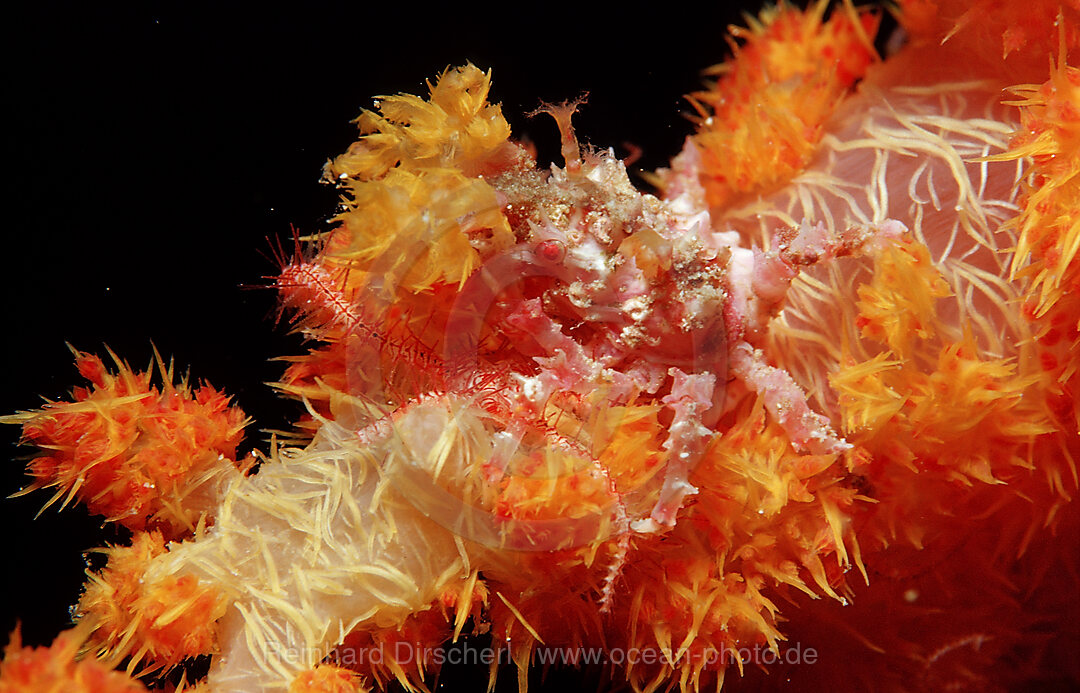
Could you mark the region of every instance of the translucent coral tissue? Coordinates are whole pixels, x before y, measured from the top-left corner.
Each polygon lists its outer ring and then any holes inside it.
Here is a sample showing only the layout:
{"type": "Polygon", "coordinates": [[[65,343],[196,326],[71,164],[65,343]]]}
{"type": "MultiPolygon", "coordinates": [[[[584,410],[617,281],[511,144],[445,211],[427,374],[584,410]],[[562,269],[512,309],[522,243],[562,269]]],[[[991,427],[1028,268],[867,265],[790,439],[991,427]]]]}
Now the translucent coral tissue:
{"type": "Polygon", "coordinates": [[[996,690],[1077,684],[1079,538],[1077,388],[1076,219],[1080,213],[1076,10],[1038,2],[1022,24],[1000,3],[979,3],[980,22],[952,3],[901,2],[902,47],[879,56],[881,11],[819,1],[802,10],[782,3],[730,30],[731,56],[688,101],[695,130],[647,186],[596,134],[581,138],[574,124],[590,106],[580,99],[540,107],[534,124],[558,133],[560,156],[548,165],[512,129],[490,72],[469,62],[440,72],[418,95],[381,96],[358,117],[359,138],[322,170],[341,198],[327,230],[298,231],[270,281],[289,324],[304,340],[271,387],[301,404],[290,429],[266,444],[242,441],[248,417],[220,390],[177,377],[160,356],[146,372],[73,349],[84,384],[65,398],[2,419],[22,427],[32,484],[125,529],[90,572],[70,629],[48,649],[22,648],[17,632],[0,667],[0,691],[32,690],[35,675],[75,682],[97,675],[107,690],[196,686],[216,693],[262,691],[432,690],[456,651],[482,649],[490,689],[509,666],[524,691],[535,668],[584,663],[634,690],[772,689],[779,680],[800,690],[996,690]]]}

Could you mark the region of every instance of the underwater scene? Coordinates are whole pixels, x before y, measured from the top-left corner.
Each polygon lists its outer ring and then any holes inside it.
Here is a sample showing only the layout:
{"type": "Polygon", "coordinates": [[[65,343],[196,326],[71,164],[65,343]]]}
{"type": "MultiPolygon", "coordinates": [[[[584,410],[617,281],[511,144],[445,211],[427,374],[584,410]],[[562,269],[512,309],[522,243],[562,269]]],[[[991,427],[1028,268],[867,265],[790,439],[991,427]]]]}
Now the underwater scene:
{"type": "Polygon", "coordinates": [[[1080,8],[1075,2],[914,0],[872,5],[819,1],[678,11],[550,7],[516,15],[485,4],[424,11],[398,7],[297,10],[23,10],[7,48],[14,71],[9,163],[15,174],[5,283],[9,374],[3,388],[4,518],[10,528],[0,693],[38,692],[667,691],[1068,691],[1080,685],[1080,75],[1080,8]]]}

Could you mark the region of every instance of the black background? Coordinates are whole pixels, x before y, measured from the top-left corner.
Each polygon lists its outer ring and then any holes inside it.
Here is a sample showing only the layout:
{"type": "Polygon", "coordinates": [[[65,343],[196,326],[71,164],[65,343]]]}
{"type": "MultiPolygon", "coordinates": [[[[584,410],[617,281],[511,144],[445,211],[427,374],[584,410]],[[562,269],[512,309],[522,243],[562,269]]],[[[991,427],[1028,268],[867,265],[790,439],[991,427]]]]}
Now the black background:
{"type": "MultiPolygon", "coordinates": [[[[493,100],[501,103],[516,136],[536,142],[542,163],[557,157],[557,133],[550,119],[523,117],[543,100],[560,101],[589,91],[589,102],[574,121],[580,139],[626,156],[629,143],[645,153],[635,168],[656,168],[677,151],[692,128],[684,95],[700,86],[700,71],[726,57],[725,30],[749,4],[621,4],[602,9],[571,3],[439,3],[439,10],[392,2],[317,4],[286,11],[263,5],[200,8],[187,4],[148,3],[122,9],[89,3],[2,10],[3,98],[8,122],[3,132],[4,193],[1,284],[3,329],[0,413],[37,407],[41,397],[59,398],[79,382],[64,342],[99,353],[105,344],[140,368],[151,358],[151,342],[193,376],[227,390],[255,420],[247,444],[259,442],[258,428],[284,428],[297,407],[277,399],[261,383],[276,378],[281,368],[267,359],[302,349],[299,340],[274,323],[274,295],[258,287],[274,272],[269,239],[323,229],[335,208],[336,192],[318,182],[321,165],[355,139],[354,117],[380,93],[427,93],[422,81],[466,60],[494,71],[493,100]]],[[[34,516],[47,493],[0,502],[5,537],[1,631],[8,633],[19,620],[27,644],[46,644],[69,623],[68,607],[79,599],[87,550],[120,537],[78,508],[34,516]]],[[[0,429],[1,495],[8,495],[24,485],[15,426],[0,429]]],[[[449,688],[479,682],[452,670],[443,677],[449,688]]],[[[516,690],[511,672],[499,682],[516,690]]]]}

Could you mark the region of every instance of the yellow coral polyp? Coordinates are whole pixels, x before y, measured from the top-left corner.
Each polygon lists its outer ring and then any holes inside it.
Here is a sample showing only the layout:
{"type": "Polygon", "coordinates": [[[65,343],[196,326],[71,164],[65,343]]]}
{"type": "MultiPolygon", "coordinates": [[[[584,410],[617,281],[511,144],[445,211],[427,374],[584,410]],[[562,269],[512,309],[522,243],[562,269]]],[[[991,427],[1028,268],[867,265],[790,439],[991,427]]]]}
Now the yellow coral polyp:
{"type": "Polygon", "coordinates": [[[498,105],[487,103],[491,75],[469,65],[444,72],[430,90],[429,101],[408,94],[379,98],[379,112],[365,111],[358,120],[362,136],[347,152],[327,165],[325,175],[345,189],[345,211],[334,220],[340,224],[331,235],[324,261],[329,266],[348,269],[346,285],[353,289],[375,283],[421,293],[440,283],[461,285],[482,261],[515,242],[492,187],[482,177],[489,167],[522,157],[524,153],[509,141],[510,129],[498,105]]]}
{"type": "MultiPolygon", "coordinates": [[[[1076,560],[1001,561],[1011,551],[1059,549],[1045,529],[1075,533],[1076,438],[1061,422],[1075,415],[1076,323],[1075,219],[1080,79],[1059,64],[1049,86],[1018,88],[1029,116],[1008,157],[1034,160],[989,166],[1013,127],[992,72],[946,66],[965,81],[896,79],[904,70],[958,54],[916,33],[912,43],[929,56],[867,73],[865,88],[836,111],[872,61],[877,17],[846,2],[827,20],[824,0],[801,12],[784,4],[752,20],[713,91],[695,96],[703,123],[666,175],[667,200],[638,193],[613,155],[580,148],[569,120],[577,102],[549,108],[559,127],[565,166],[542,171],[510,137],[499,107],[488,103],[490,76],[470,65],[443,73],[427,97],[386,96],[359,118],[361,140],[324,169],[345,197],[334,228],[283,262],[277,286],[305,336],[324,343],[294,360],[281,389],[309,400],[306,448],[273,448],[256,473],[208,486],[194,541],[166,544],[167,535],[140,532],[91,579],[76,612],[99,659],[155,672],[196,655],[213,655],[206,686],[220,692],[346,693],[365,683],[426,691],[439,665],[424,654],[471,629],[510,651],[524,692],[530,665],[561,648],[600,646],[634,691],[720,689],[727,670],[754,674],[774,663],[742,654],[749,645],[778,656],[787,639],[829,649],[819,668],[774,660],[779,678],[798,690],[833,690],[814,677],[871,672],[872,687],[853,674],[847,687],[953,689],[979,687],[1024,656],[1044,664],[1025,640],[1049,613],[1054,628],[1067,619],[1019,598],[1075,586],[1076,560]],[[953,652],[992,641],[1002,660],[969,668],[953,652]],[[1000,601],[973,615],[949,602],[969,587],[1000,601]],[[1028,171],[1024,215],[1011,230],[1002,223],[1016,210],[1014,186],[1028,171]],[[891,619],[907,608],[921,613],[917,629],[891,619]],[[383,657],[346,663],[349,653],[375,650],[383,657]],[[1007,247],[1020,240],[1012,278],[1007,247]]],[[[37,467],[43,480],[70,471],[52,457],[49,433],[74,441],[89,427],[93,468],[120,456],[140,436],[164,444],[189,427],[195,439],[215,441],[235,416],[215,390],[193,397],[213,413],[176,428],[150,419],[135,432],[111,407],[158,401],[130,369],[109,377],[90,359],[82,366],[112,400],[76,403],[67,422],[35,438],[51,451],[37,467]]],[[[134,456],[139,465],[166,479],[187,471],[170,455],[134,456]]],[[[169,390],[160,399],[165,410],[186,412],[191,397],[169,390]]],[[[963,47],[969,27],[958,24],[945,41],[963,47]]],[[[195,467],[195,480],[221,482],[214,471],[195,467]]],[[[1007,55],[1027,39],[1004,32],[1007,55]]],[[[933,12],[915,13],[912,24],[935,24],[933,12]]]]}
{"type": "Polygon", "coordinates": [[[937,300],[951,294],[923,244],[909,240],[877,254],[871,281],[858,287],[858,323],[864,338],[884,342],[891,350],[857,363],[848,356],[829,381],[837,392],[845,430],[861,443],[881,433],[892,449],[902,439],[920,458],[935,459],[939,465],[963,465],[971,475],[961,472],[955,479],[965,481],[970,476],[988,483],[996,483],[986,461],[1001,444],[1027,445],[1040,435],[1054,432],[1042,409],[1038,392],[1031,392],[1040,381],[1039,374],[1021,374],[1013,360],[983,358],[970,332],[962,342],[938,342],[937,300]],[[982,462],[964,463],[967,458],[982,462]]]}
{"type": "Polygon", "coordinates": [[[787,438],[775,423],[765,419],[763,402],[757,401],[743,419],[712,446],[696,471],[694,481],[702,486],[700,502],[694,506],[694,512],[709,522],[713,529],[711,534],[721,547],[753,537],[752,544],[759,547],[748,554],[758,559],[755,569],[766,572],[802,590],[812,593],[801,580],[782,567],[788,562],[804,562],[804,568],[810,570],[822,591],[834,597],[831,585],[816,575],[817,555],[835,554],[839,565],[850,565],[845,542],[852,543],[855,557],[854,537],[845,519],[856,496],[839,483],[850,470],[838,455],[810,455],[796,453],[787,438]],[[759,551],[766,537],[773,538],[767,544],[778,548],[778,552],[767,557],[759,551]],[[783,546],[794,540],[801,550],[785,555],[792,545],[783,546]],[[834,540],[820,546],[816,539],[821,536],[831,536],[834,540]]]}
{"type": "MultiPolygon", "coordinates": [[[[846,354],[829,381],[837,396],[841,420],[848,439],[872,454],[872,480],[880,487],[879,538],[886,545],[901,532],[913,546],[921,547],[929,527],[919,508],[933,507],[938,512],[949,512],[958,501],[960,489],[1013,482],[1034,466],[1034,453],[1060,432],[1048,411],[1043,375],[1038,370],[1022,369],[1016,359],[985,357],[969,330],[960,341],[942,341],[937,301],[951,294],[922,243],[910,241],[881,252],[876,256],[873,277],[858,288],[858,319],[863,339],[883,342],[890,349],[860,361],[846,354]]],[[[1071,462],[1067,456],[1047,466],[1047,473],[1058,478],[1071,462]]]]}
{"type": "Polygon", "coordinates": [[[438,283],[461,284],[479,265],[482,258],[513,243],[513,235],[497,203],[494,190],[484,180],[469,178],[452,169],[429,169],[414,173],[398,167],[379,180],[367,182],[350,181],[349,187],[352,197],[347,211],[336,219],[342,224],[327,247],[327,258],[330,263],[375,275],[389,285],[412,291],[423,291],[438,283]]]}
{"type": "Polygon", "coordinates": [[[899,369],[902,365],[902,361],[890,359],[888,353],[881,353],[868,360],[857,363],[849,357],[845,358],[840,370],[830,378],[830,383],[837,394],[842,416],[842,428],[850,434],[871,435],[878,431],[902,409],[906,400],[905,396],[888,385],[887,372],[899,369]]]}
{"type": "Polygon", "coordinates": [[[966,484],[974,480],[989,484],[1000,483],[994,475],[1009,471],[1010,466],[1028,467],[1027,449],[1041,435],[1053,433],[1056,429],[1046,418],[1032,397],[1026,402],[1023,395],[1037,382],[1037,376],[1017,376],[1014,365],[1002,360],[981,360],[976,355],[971,342],[964,344],[949,344],[941,350],[937,370],[924,376],[908,373],[908,401],[901,426],[906,429],[907,436],[899,436],[900,431],[894,430],[894,440],[904,440],[917,456],[948,470],[946,478],[966,484]]]}
{"type": "MultiPolygon", "coordinates": [[[[610,511],[611,507],[620,503],[624,495],[648,490],[647,484],[663,467],[658,442],[662,437],[662,429],[657,419],[659,407],[647,405],[603,408],[587,428],[595,435],[591,443],[591,455],[585,450],[571,450],[552,445],[538,452],[529,460],[517,463],[513,473],[504,482],[498,501],[500,511],[515,519],[551,519],[588,516],[610,511]]],[[[646,505],[655,501],[654,489],[636,502],[646,505]]],[[[581,424],[564,415],[574,428],[581,430],[581,424]]]]}
{"type": "Polygon", "coordinates": [[[511,132],[499,105],[487,102],[492,77],[470,64],[443,72],[434,86],[428,81],[430,96],[428,100],[405,94],[377,98],[378,112],[366,110],[357,121],[363,137],[327,166],[327,175],[334,179],[353,178],[365,181],[379,179],[398,166],[407,169],[453,167],[472,175],[482,174],[486,159],[496,154],[508,141],[511,132]]]}
{"type": "Polygon", "coordinates": [[[900,357],[910,356],[913,340],[930,338],[936,334],[936,299],[950,296],[952,292],[938,270],[934,267],[927,246],[907,239],[902,243],[885,249],[875,257],[872,281],[859,287],[857,307],[860,313],[856,323],[864,337],[883,342],[900,357]]]}

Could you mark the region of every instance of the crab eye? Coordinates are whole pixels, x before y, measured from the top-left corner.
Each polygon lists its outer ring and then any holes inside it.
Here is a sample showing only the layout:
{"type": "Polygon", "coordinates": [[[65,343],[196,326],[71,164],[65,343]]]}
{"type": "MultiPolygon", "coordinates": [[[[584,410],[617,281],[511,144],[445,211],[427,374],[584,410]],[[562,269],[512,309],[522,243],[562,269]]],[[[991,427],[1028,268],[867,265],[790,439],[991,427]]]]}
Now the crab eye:
{"type": "Polygon", "coordinates": [[[565,253],[565,247],[561,242],[553,240],[546,240],[538,243],[535,249],[535,254],[541,259],[548,262],[557,262],[561,260],[565,253]]]}

